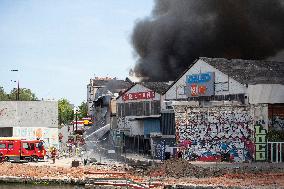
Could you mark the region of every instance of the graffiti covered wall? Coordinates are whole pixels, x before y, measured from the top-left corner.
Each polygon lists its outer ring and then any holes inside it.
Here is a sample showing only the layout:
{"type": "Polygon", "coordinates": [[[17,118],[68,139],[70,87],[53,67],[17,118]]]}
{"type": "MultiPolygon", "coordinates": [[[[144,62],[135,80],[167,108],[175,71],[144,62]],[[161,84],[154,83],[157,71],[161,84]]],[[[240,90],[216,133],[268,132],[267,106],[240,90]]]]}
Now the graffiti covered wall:
{"type": "Polygon", "coordinates": [[[173,138],[151,138],[151,146],[153,155],[155,159],[164,160],[165,160],[165,155],[166,147],[174,147],[175,145],[175,139],[173,138]]]}
{"type": "Polygon", "coordinates": [[[46,147],[53,146],[58,147],[59,144],[58,139],[58,128],[54,128],[36,127],[14,127],[13,130],[13,137],[20,137],[29,140],[33,140],[37,138],[43,139],[46,147]]]}
{"type": "Polygon", "coordinates": [[[268,108],[269,114],[269,127],[274,130],[279,131],[284,131],[284,104],[270,104],[268,108]]]}
{"type": "Polygon", "coordinates": [[[224,159],[230,161],[240,162],[253,160],[255,156],[255,149],[254,138],[255,130],[254,126],[256,116],[260,123],[268,121],[266,120],[267,114],[267,108],[256,109],[255,107],[247,106],[218,106],[206,108],[182,106],[175,106],[176,136],[178,144],[183,148],[183,158],[190,160],[213,161],[224,159]]]}

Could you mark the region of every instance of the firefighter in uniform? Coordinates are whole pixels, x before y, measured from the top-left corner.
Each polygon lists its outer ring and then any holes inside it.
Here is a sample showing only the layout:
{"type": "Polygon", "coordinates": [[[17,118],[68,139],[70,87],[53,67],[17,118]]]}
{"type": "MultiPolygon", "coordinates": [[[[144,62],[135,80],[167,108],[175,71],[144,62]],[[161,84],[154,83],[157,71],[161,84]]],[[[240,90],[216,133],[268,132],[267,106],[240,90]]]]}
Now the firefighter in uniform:
{"type": "Polygon", "coordinates": [[[53,161],[53,165],[55,162],[55,160],[57,151],[55,147],[54,146],[51,150],[51,157],[53,161]]]}

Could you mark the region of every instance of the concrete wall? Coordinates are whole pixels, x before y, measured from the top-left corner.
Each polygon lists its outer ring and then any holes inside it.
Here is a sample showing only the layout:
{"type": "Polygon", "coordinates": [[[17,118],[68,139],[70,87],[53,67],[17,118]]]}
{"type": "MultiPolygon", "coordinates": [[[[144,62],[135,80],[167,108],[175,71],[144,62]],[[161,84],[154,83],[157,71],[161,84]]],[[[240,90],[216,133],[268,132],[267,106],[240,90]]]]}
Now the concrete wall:
{"type": "Polygon", "coordinates": [[[284,85],[278,84],[259,84],[255,85],[249,85],[248,88],[249,98],[249,102],[250,104],[267,103],[271,104],[278,103],[284,103],[284,85]]]}
{"type": "Polygon", "coordinates": [[[27,139],[31,139],[40,138],[45,141],[45,146],[47,147],[51,145],[58,147],[58,103],[55,101],[0,101],[0,127],[13,127],[13,137],[21,137],[27,139]]]}
{"type": "Polygon", "coordinates": [[[58,128],[58,103],[55,101],[0,101],[0,127],[37,127],[58,128]]]}
{"type": "Polygon", "coordinates": [[[186,77],[187,75],[203,73],[208,72],[215,72],[215,95],[221,95],[236,94],[247,93],[247,87],[243,85],[235,80],[229,77],[215,68],[208,64],[202,60],[198,60],[177,82],[165,93],[164,98],[166,100],[182,99],[186,99],[187,97],[184,89],[186,86],[186,77]]]}

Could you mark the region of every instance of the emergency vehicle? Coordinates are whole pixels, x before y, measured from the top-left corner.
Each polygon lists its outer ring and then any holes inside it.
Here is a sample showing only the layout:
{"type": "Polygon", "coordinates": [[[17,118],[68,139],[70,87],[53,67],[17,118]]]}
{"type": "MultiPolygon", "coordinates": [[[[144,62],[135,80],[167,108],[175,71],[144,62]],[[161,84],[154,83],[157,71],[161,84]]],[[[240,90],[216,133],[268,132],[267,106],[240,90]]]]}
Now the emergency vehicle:
{"type": "Polygon", "coordinates": [[[24,160],[33,161],[37,161],[40,159],[44,159],[45,154],[46,156],[46,151],[43,145],[43,141],[41,140],[27,140],[18,138],[6,137],[0,137],[0,155],[4,160],[9,161],[19,161],[24,160]]]}

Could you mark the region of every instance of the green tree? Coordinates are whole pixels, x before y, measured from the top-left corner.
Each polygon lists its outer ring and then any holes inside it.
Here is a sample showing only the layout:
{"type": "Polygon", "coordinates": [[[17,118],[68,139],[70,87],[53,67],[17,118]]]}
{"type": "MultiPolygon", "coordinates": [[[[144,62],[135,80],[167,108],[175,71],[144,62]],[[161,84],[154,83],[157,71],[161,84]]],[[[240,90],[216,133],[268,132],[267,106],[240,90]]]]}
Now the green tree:
{"type": "MultiPolygon", "coordinates": [[[[29,89],[24,88],[20,88],[19,91],[19,100],[22,101],[34,101],[38,100],[35,94],[29,89]]],[[[0,87],[0,100],[3,101],[13,101],[17,100],[18,89],[16,88],[15,88],[12,90],[11,90],[10,94],[8,94],[5,92],[3,87],[0,87]]]]}
{"type": "Polygon", "coordinates": [[[78,118],[81,119],[85,117],[87,117],[87,103],[86,102],[82,102],[80,106],[79,107],[79,112],[81,113],[78,114],[78,118]]]}
{"type": "MultiPolygon", "coordinates": [[[[38,100],[38,99],[34,93],[29,89],[24,88],[20,88],[19,91],[19,101],[34,101],[38,100]]],[[[10,93],[8,96],[9,96],[9,100],[13,100],[11,101],[17,100],[18,89],[16,88],[14,88],[10,93]]]]}
{"type": "Polygon", "coordinates": [[[2,87],[0,87],[0,101],[4,101],[8,100],[8,96],[4,90],[4,88],[2,87]]]}
{"type": "Polygon", "coordinates": [[[70,104],[68,100],[63,98],[58,101],[58,117],[59,115],[58,120],[60,125],[63,124],[68,124],[72,121],[74,117],[73,108],[71,104],[70,104]]]}

